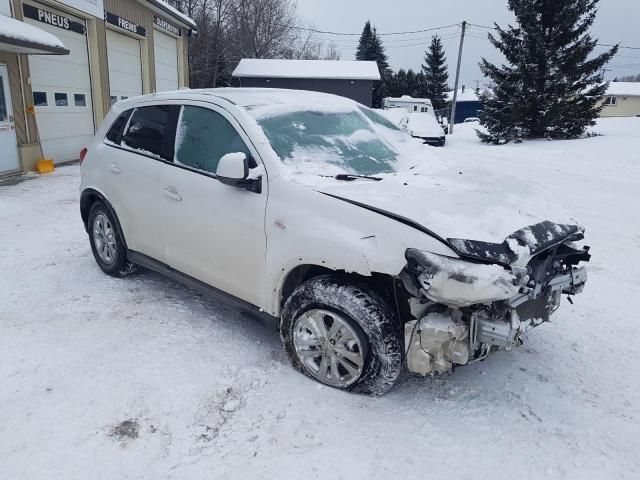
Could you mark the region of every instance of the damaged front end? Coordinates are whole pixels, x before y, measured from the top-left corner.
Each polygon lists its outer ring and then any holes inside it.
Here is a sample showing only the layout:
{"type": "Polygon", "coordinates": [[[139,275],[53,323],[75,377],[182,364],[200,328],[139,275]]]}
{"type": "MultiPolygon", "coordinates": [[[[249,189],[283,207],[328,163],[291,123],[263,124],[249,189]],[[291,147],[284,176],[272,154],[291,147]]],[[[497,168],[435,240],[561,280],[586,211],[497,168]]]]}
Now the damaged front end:
{"type": "MultiPolygon", "coordinates": [[[[525,332],[549,320],[551,315],[559,306],[562,294],[574,295],[582,291],[587,278],[585,267],[578,267],[578,263],[589,261],[589,247],[579,248],[570,242],[583,239],[582,230],[546,223],[545,242],[536,242],[534,234],[517,232],[500,244],[481,243],[482,255],[466,255],[459,251],[460,258],[452,258],[414,249],[406,250],[407,266],[400,276],[409,297],[409,308],[413,319],[405,323],[405,341],[408,370],[420,375],[449,372],[457,365],[462,365],[485,358],[489,353],[501,348],[510,349],[522,343],[522,337],[525,332]],[[527,254],[524,262],[522,252],[527,254]]],[[[465,241],[468,251],[479,252],[481,248],[472,241],[465,241]]],[[[539,224],[537,228],[536,233],[543,235],[539,224]]]]}

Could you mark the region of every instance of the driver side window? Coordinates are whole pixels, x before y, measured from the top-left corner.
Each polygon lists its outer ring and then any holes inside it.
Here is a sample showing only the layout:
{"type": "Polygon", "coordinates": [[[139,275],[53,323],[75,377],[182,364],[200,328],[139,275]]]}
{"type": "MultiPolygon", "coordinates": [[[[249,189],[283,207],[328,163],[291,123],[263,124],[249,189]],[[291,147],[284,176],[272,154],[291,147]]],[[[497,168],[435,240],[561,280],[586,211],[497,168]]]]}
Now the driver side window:
{"type": "Polygon", "coordinates": [[[250,152],[242,139],[233,126],[220,114],[207,108],[192,106],[183,106],[179,119],[176,134],[175,156],[174,160],[176,164],[185,166],[211,174],[215,174],[220,158],[226,154],[240,152],[245,153],[249,158],[250,152]]]}

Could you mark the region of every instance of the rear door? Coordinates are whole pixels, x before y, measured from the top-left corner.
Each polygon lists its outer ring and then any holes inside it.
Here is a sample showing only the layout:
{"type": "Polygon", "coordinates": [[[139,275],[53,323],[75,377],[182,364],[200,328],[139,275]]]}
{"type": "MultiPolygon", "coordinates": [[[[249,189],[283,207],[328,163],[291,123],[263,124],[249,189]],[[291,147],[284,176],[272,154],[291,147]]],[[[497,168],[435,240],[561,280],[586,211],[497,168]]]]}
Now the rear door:
{"type": "Polygon", "coordinates": [[[227,153],[242,152],[254,159],[258,158],[256,151],[236,120],[224,110],[207,104],[195,104],[182,106],[177,126],[174,166],[164,178],[166,190],[174,192],[177,198],[165,198],[167,255],[169,266],[255,305],[264,305],[264,289],[266,238],[264,225],[267,196],[267,181],[263,179],[261,194],[221,184],[216,178],[215,173],[220,158],[227,153]]]}
{"type": "Polygon", "coordinates": [[[120,138],[106,144],[112,148],[108,170],[111,177],[110,185],[111,201],[121,224],[128,248],[166,263],[164,227],[167,220],[163,200],[172,193],[163,190],[164,184],[163,179],[167,174],[166,170],[172,168],[170,164],[173,154],[175,124],[179,110],[178,106],[162,104],[137,107],[131,112],[120,138]]]}

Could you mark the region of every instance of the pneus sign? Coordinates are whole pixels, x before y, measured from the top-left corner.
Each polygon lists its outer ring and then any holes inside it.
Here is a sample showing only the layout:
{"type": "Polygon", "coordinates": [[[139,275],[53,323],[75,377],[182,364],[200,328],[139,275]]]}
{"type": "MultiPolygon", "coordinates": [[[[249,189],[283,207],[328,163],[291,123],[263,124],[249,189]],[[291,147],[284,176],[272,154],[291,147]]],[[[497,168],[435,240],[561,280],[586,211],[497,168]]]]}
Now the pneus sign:
{"type": "Polygon", "coordinates": [[[147,37],[147,32],[146,28],[139,25],[131,21],[121,17],[111,12],[105,11],[105,21],[110,24],[118,27],[129,32],[136,34],[143,37],[147,37]]]}
{"type": "Polygon", "coordinates": [[[23,4],[23,13],[24,17],[28,18],[53,26],[80,34],[85,34],[86,30],[84,24],[73,20],[63,15],[58,14],[45,9],[26,4],[23,4]]]}

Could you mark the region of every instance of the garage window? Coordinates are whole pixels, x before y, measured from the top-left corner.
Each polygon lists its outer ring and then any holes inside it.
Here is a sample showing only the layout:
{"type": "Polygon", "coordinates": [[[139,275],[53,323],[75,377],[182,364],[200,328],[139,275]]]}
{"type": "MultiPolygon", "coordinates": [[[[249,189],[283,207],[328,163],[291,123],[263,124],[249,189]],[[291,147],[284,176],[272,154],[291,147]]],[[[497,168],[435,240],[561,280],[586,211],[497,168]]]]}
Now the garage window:
{"type": "Polygon", "coordinates": [[[80,107],[85,107],[86,105],[86,95],[84,94],[74,94],[74,100],[75,106],[80,107]]]}
{"type": "Polygon", "coordinates": [[[145,155],[160,159],[169,160],[169,155],[167,155],[167,143],[166,132],[170,117],[171,109],[171,105],[158,105],[135,109],[130,119],[128,128],[122,138],[122,145],[145,155]]]}
{"type": "Polygon", "coordinates": [[[46,92],[39,91],[35,91],[34,90],[33,95],[34,106],[46,106],[48,105],[47,96],[46,92]]]}
{"type": "Polygon", "coordinates": [[[54,96],[55,101],[55,105],[60,107],[64,107],[68,106],[68,95],[65,93],[55,93],[54,96]]]}
{"type": "Polygon", "coordinates": [[[220,158],[226,154],[240,152],[244,153],[249,157],[250,153],[244,142],[233,126],[221,114],[205,108],[185,106],[180,116],[176,135],[175,158],[175,163],[209,173],[215,174],[220,158]]]}

